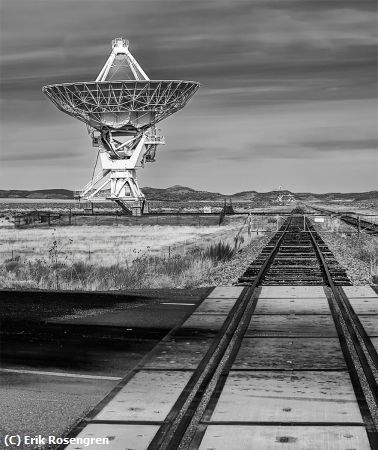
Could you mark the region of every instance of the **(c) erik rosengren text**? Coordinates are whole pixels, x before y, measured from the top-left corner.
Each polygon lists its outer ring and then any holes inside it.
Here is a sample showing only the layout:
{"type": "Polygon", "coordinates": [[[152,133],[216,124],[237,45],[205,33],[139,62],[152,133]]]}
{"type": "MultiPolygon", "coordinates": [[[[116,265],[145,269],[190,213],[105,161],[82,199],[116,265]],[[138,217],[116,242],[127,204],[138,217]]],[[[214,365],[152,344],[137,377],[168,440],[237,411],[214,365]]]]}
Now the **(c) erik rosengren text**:
{"type": "Polygon", "coordinates": [[[8,434],[1,438],[0,436],[0,443],[3,441],[6,447],[20,447],[21,445],[26,446],[35,446],[52,445],[67,444],[82,445],[83,447],[87,447],[91,445],[108,445],[110,441],[109,437],[72,437],[70,438],[54,436],[50,435],[51,436],[34,435],[36,436],[13,434],[8,434]]]}

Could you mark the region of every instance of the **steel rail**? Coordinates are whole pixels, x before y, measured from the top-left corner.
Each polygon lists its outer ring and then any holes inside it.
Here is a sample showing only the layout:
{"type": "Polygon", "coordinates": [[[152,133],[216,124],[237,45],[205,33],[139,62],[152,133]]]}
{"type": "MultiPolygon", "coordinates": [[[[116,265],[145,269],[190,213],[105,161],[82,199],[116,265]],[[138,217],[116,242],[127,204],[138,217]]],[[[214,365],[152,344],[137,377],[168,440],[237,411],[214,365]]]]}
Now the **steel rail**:
{"type": "Polygon", "coordinates": [[[257,302],[255,291],[261,279],[272,263],[286,232],[292,222],[292,215],[283,230],[276,233],[282,233],[262,266],[253,283],[245,288],[228,316],[229,320],[220,330],[214,342],[203,359],[206,363],[198,366],[187,386],[191,385],[191,389],[185,389],[175,404],[163,425],[149,445],[148,450],[181,450],[188,449],[193,438],[200,420],[213,394],[225,366],[230,366],[230,361],[235,358],[257,302]]]}
{"type": "MultiPolygon", "coordinates": [[[[304,216],[302,214],[293,216],[295,220],[292,221],[290,228],[286,234],[279,251],[276,256],[275,260],[269,271],[268,270],[260,284],[267,285],[323,285],[328,283],[324,272],[318,259],[310,237],[307,231],[304,231],[304,216]]],[[[258,258],[253,261],[246,269],[242,276],[238,280],[240,284],[243,284],[252,282],[257,273],[264,258],[263,251],[258,258]]],[[[337,264],[330,270],[338,282],[343,281],[347,284],[351,284],[347,278],[344,270],[337,264]]]]}
{"type": "Polygon", "coordinates": [[[362,416],[365,424],[368,437],[372,449],[378,449],[378,382],[377,378],[378,366],[378,355],[370,339],[359,320],[344,292],[339,287],[334,284],[327,262],[314,236],[314,231],[307,218],[306,221],[306,226],[310,234],[314,248],[315,248],[325,274],[332,295],[328,298],[329,304],[335,325],[338,333],[341,346],[355,392],[362,416]]]}
{"type": "MultiPolygon", "coordinates": [[[[180,400],[181,405],[177,405],[175,416],[170,418],[169,422],[164,424],[147,449],[151,450],[155,449],[164,450],[188,450],[200,439],[199,426],[214,396],[222,387],[228,373],[237,354],[256,305],[258,299],[254,296],[256,287],[260,284],[261,280],[273,262],[292,220],[293,214],[287,223],[283,232],[275,244],[271,252],[265,260],[252,284],[244,290],[238,303],[238,308],[235,315],[231,312],[229,316],[233,315],[226,332],[227,340],[222,340],[222,329],[219,333],[220,338],[217,343],[216,357],[211,359],[204,369],[201,367],[197,368],[206,372],[201,384],[197,383],[195,391],[190,391],[186,396],[187,401],[180,400]]],[[[333,315],[340,339],[343,340],[342,350],[346,361],[364,421],[369,440],[373,448],[378,448],[377,429],[374,420],[374,412],[370,412],[369,402],[366,397],[359,373],[355,367],[353,358],[347,345],[348,340],[343,334],[341,324],[337,323],[335,308],[330,304],[333,315]]],[[[339,292],[334,283],[326,261],[308,225],[308,219],[304,220],[311,238],[316,255],[324,272],[324,278],[332,291],[339,292]]],[[[369,375],[369,385],[372,392],[378,393],[372,384],[377,381],[369,375]]],[[[362,368],[368,366],[368,361],[363,359],[363,353],[360,359],[362,368]]],[[[359,351],[363,350],[359,344],[359,351]]]]}

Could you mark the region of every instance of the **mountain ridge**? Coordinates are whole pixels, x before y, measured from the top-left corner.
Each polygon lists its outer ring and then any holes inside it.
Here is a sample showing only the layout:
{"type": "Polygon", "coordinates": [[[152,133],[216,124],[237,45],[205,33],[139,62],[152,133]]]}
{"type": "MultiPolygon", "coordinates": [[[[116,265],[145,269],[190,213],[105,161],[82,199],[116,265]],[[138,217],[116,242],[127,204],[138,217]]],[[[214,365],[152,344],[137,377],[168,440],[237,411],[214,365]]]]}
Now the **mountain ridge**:
{"type": "MultiPolygon", "coordinates": [[[[365,200],[378,199],[378,190],[344,193],[339,192],[319,193],[303,192],[297,193],[286,190],[276,190],[265,192],[258,192],[254,190],[244,191],[239,192],[229,195],[213,192],[204,191],[178,185],[176,185],[166,188],[160,188],[146,187],[142,189],[148,200],[154,201],[221,201],[226,198],[236,201],[247,201],[251,200],[276,198],[278,194],[287,195],[293,195],[295,199],[300,200],[316,199],[321,200],[365,200]]],[[[0,190],[0,198],[39,199],[65,199],[70,200],[74,198],[73,191],[66,189],[17,190],[0,190]]]]}

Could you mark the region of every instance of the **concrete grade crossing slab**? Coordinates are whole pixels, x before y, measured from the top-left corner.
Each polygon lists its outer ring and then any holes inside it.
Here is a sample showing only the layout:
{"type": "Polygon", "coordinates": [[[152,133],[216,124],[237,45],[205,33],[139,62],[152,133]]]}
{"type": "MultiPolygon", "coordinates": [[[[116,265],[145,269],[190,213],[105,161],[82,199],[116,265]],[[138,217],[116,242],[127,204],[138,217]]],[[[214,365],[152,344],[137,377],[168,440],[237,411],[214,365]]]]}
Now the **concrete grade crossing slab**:
{"type": "Polygon", "coordinates": [[[324,290],[322,286],[263,286],[260,293],[259,298],[325,298],[324,290]]]}
{"type": "Polygon", "coordinates": [[[371,338],[371,341],[376,351],[378,352],[378,337],[375,337],[371,338]]]}
{"type": "Polygon", "coordinates": [[[163,421],[167,415],[193,373],[189,372],[171,371],[161,372],[163,371],[141,371],[136,373],[127,385],[122,388],[118,394],[95,416],[95,420],[108,421],[122,420],[125,421],[163,421]]]}
{"type": "Polygon", "coordinates": [[[228,377],[210,421],[221,422],[233,421],[238,422],[328,422],[363,423],[351,382],[347,372],[284,372],[255,371],[251,372],[231,372],[228,377]]]}
{"type": "Polygon", "coordinates": [[[68,450],[124,450],[128,449],[137,450],[146,450],[159,428],[157,425],[139,425],[135,424],[129,425],[105,424],[89,424],[78,434],[77,439],[92,438],[109,439],[109,444],[93,444],[89,445],[74,443],[75,444],[70,444],[65,448],[68,450]]]}
{"type": "Polygon", "coordinates": [[[233,449],[244,450],[351,450],[371,450],[364,426],[265,426],[209,425],[200,446],[198,450],[229,450],[233,449]]]}
{"type": "Polygon", "coordinates": [[[142,368],[155,369],[163,369],[167,370],[178,369],[187,369],[191,370],[196,369],[211,344],[211,340],[182,338],[183,339],[174,339],[160,344],[159,343],[150,359],[145,362],[142,368]]]}
{"type": "Polygon", "coordinates": [[[239,297],[242,292],[244,288],[245,287],[239,286],[217,286],[207,297],[207,299],[216,298],[228,298],[235,299],[239,297]]]}
{"type": "Polygon", "coordinates": [[[256,370],[277,369],[283,370],[308,369],[346,370],[346,366],[340,346],[338,338],[267,338],[245,338],[242,343],[231,370],[242,369],[256,370]]]}
{"type": "Polygon", "coordinates": [[[365,316],[359,316],[360,321],[365,330],[369,337],[378,337],[378,315],[367,315],[365,316]]]}
{"type": "Polygon", "coordinates": [[[348,298],[348,299],[354,310],[356,314],[378,314],[378,297],[371,298],[367,297],[360,297],[358,298],[348,298]]]}
{"type": "Polygon", "coordinates": [[[294,314],[298,315],[303,314],[331,314],[326,297],[321,298],[259,298],[257,304],[254,315],[264,314],[268,315],[272,314],[294,314]]]}
{"type": "Polygon", "coordinates": [[[369,286],[343,286],[342,288],[349,299],[349,297],[357,298],[360,297],[378,298],[378,294],[369,286]]]}
{"type": "MultiPolygon", "coordinates": [[[[201,331],[207,331],[218,332],[222,326],[228,315],[214,314],[193,314],[185,321],[181,328],[182,331],[187,330],[192,332],[190,333],[195,333],[196,330],[201,331]]],[[[181,333],[178,334],[181,335],[181,333]]]]}
{"type": "Polygon", "coordinates": [[[244,337],[261,336],[298,336],[338,337],[335,325],[333,321],[332,316],[328,315],[261,315],[257,316],[253,316],[244,337]]]}
{"type": "Polygon", "coordinates": [[[210,298],[206,298],[194,312],[193,315],[200,314],[228,314],[236,302],[236,298],[224,298],[220,299],[210,298]]]}

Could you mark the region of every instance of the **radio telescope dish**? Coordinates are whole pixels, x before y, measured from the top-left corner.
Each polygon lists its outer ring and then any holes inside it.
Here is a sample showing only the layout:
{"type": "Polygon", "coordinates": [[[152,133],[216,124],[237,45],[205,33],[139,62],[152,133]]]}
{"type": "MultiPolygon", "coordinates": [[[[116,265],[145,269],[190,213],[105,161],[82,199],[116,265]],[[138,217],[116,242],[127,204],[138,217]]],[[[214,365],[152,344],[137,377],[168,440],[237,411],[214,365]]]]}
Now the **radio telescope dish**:
{"type": "Polygon", "coordinates": [[[96,183],[90,182],[81,192],[80,197],[93,200],[110,185],[110,199],[114,200],[127,211],[131,211],[128,204],[132,201],[141,203],[140,211],[143,209],[144,197],[136,181],[136,167],[150,161],[154,161],[157,145],[164,144],[164,138],[157,135],[156,124],[184,107],[200,86],[198,82],[179,80],[150,80],[128,49],[130,43],[122,38],[117,38],[112,41],[112,52],[95,81],[46,85],[41,89],[57,108],[67,114],[82,121],[87,125],[92,137],[94,146],[98,146],[103,170],[102,177],[96,176],[96,183]],[[105,183],[104,177],[108,177],[108,183],[105,183]]]}
{"type": "Polygon", "coordinates": [[[117,130],[136,131],[147,129],[174,113],[183,108],[199,87],[198,83],[190,81],[181,81],[129,80],[125,81],[119,80],[105,81],[57,84],[43,87],[43,91],[60,110],[84,122],[88,125],[100,131],[104,127],[117,130]]]}

